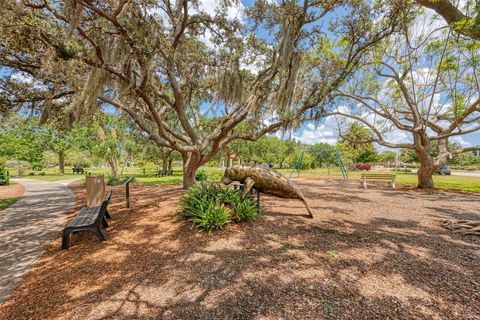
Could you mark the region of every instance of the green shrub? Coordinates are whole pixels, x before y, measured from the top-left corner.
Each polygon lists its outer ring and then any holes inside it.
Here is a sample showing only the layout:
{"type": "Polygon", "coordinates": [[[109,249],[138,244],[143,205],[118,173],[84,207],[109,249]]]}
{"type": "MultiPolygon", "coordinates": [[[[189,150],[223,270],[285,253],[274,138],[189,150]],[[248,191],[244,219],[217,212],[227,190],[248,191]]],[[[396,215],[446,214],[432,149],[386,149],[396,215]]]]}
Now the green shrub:
{"type": "Polygon", "coordinates": [[[38,162],[34,163],[32,165],[32,170],[38,171],[42,170],[43,166],[42,163],[38,162]]]}
{"type": "Polygon", "coordinates": [[[250,196],[241,199],[240,192],[230,189],[223,189],[217,184],[196,184],[188,189],[181,199],[181,206],[182,210],[179,214],[191,221],[193,226],[203,229],[209,232],[223,228],[227,223],[252,220],[258,217],[258,208],[250,196]]]}
{"type": "Polygon", "coordinates": [[[204,170],[198,170],[195,176],[196,181],[206,181],[208,177],[207,172],[204,170]]]}
{"type": "Polygon", "coordinates": [[[196,209],[195,216],[191,217],[192,226],[200,228],[206,230],[209,234],[213,230],[223,229],[224,225],[230,222],[230,216],[228,211],[223,205],[219,205],[215,203],[208,203],[205,207],[201,207],[196,209]]]}
{"type": "Polygon", "coordinates": [[[107,175],[106,180],[106,184],[110,186],[118,185],[122,183],[123,182],[121,178],[119,176],[107,175]]]}
{"type": "Polygon", "coordinates": [[[0,159],[0,185],[8,185],[9,183],[9,177],[7,173],[7,171],[4,165],[0,159]]]}
{"type": "Polygon", "coordinates": [[[128,176],[124,177],[118,176],[107,175],[106,180],[106,184],[110,186],[120,185],[121,184],[125,182],[129,179],[131,178],[131,182],[135,181],[135,177],[133,176],[128,176]]]}

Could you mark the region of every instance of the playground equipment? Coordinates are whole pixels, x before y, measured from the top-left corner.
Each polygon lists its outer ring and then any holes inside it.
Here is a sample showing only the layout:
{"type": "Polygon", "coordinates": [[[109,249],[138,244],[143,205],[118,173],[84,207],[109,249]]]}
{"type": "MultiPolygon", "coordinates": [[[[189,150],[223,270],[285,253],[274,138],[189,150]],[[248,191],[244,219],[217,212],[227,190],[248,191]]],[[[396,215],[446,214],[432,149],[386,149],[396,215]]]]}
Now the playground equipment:
{"type": "Polygon", "coordinates": [[[301,168],[304,155],[304,153],[308,152],[313,153],[328,153],[335,152],[338,163],[344,180],[348,179],[348,174],[345,168],[341,159],[341,155],[339,151],[337,149],[333,150],[302,150],[300,155],[297,159],[295,163],[289,178],[291,178],[296,169],[297,171],[297,176],[299,176],[301,168]]]}

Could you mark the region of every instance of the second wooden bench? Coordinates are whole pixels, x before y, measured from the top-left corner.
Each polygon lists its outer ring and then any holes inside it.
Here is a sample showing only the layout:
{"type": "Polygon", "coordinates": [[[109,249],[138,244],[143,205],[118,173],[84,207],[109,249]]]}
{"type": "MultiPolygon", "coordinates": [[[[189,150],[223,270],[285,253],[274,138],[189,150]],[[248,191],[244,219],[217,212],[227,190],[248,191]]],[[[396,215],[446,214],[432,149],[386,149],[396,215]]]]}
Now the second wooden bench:
{"type": "Polygon", "coordinates": [[[394,190],[395,188],[395,179],[396,175],[395,174],[391,174],[385,173],[387,174],[377,173],[366,173],[361,175],[361,180],[364,188],[367,188],[367,181],[383,181],[388,182],[389,186],[391,186],[394,190]]]}

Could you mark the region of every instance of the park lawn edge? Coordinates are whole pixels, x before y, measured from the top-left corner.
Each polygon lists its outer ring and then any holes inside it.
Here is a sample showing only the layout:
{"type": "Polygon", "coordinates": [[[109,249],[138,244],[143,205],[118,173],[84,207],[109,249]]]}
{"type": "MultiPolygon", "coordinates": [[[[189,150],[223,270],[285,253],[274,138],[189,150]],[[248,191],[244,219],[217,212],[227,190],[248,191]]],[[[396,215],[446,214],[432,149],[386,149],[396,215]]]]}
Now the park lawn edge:
{"type": "Polygon", "coordinates": [[[6,198],[4,199],[0,199],[0,211],[6,209],[12,205],[17,202],[18,198],[6,198]]]}

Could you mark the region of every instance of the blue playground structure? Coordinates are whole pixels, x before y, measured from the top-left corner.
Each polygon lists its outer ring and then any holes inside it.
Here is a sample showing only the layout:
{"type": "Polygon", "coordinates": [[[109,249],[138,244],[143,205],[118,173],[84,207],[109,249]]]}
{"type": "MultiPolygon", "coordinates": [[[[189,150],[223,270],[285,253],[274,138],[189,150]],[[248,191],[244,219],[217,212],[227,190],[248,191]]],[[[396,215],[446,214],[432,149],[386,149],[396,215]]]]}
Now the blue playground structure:
{"type": "Polygon", "coordinates": [[[348,175],[346,171],[342,161],[340,152],[336,149],[334,150],[302,150],[301,154],[300,155],[297,159],[290,175],[289,178],[291,178],[296,169],[297,171],[297,177],[299,176],[302,165],[303,157],[305,152],[318,153],[324,153],[335,152],[341,172],[344,180],[348,179],[348,175]]]}

